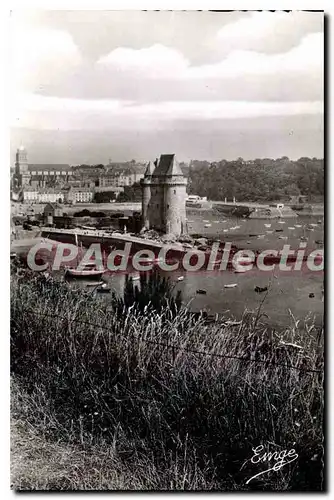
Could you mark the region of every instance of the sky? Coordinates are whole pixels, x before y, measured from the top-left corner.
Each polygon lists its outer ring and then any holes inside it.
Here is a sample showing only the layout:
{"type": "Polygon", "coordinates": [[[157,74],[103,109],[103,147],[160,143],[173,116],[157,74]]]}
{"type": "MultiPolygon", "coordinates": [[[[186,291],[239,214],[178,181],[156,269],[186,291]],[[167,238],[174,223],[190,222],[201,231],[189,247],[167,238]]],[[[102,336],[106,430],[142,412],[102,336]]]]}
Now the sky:
{"type": "Polygon", "coordinates": [[[294,160],[302,156],[323,157],[324,18],[321,12],[277,12],[129,11],[19,11],[12,12],[10,24],[11,156],[20,145],[26,146],[30,163],[103,163],[130,160],[148,161],[164,153],[175,153],[180,161],[195,159],[215,160],[242,157],[246,159],[288,156],[294,160]]]}

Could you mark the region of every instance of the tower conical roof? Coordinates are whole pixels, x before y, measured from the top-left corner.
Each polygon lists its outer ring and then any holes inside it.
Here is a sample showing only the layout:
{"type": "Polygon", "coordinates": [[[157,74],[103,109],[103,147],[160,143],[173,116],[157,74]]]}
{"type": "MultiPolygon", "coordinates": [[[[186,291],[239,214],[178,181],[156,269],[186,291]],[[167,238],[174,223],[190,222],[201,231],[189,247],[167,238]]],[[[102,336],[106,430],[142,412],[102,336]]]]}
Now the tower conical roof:
{"type": "Polygon", "coordinates": [[[175,157],[175,154],[164,154],[160,156],[160,160],[157,166],[154,171],[154,176],[183,176],[183,173],[180,167],[178,162],[175,157]]]}
{"type": "Polygon", "coordinates": [[[151,176],[153,173],[155,167],[154,166],[152,162],[150,161],[147,165],[147,167],[144,175],[145,177],[147,176],[151,176]]]}

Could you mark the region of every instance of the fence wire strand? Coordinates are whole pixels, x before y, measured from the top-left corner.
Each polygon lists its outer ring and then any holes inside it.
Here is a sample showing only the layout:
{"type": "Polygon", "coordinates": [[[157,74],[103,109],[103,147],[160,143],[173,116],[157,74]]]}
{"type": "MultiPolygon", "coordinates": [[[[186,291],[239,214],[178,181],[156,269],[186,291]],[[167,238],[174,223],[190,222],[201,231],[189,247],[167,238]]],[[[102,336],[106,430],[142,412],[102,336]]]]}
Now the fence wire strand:
{"type": "MultiPolygon", "coordinates": [[[[171,349],[173,353],[177,350],[187,353],[224,359],[234,359],[243,362],[264,364],[268,366],[275,366],[307,373],[323,373],[323,370],[317,369],[308,369],[292,365],[279,363],[270,362],[266,360],[250,359],[234,355],[223,354],[201,351],[194,349],[188,349],[177,344],[160,342],[143,338],[139,336],[136,340],[140,340],[145,343],[171,349]]],[[[79,318],[75,318],[70,321],[87,325],[95,328],[99,328],[104,331],[109,332],[109,328],[105,326],[83,320],[79,318]]],[[[33,315],[41,317],[45,317],[53,319],[57,318],[68,321],[68,317],[55,314],[40,313],[35,311],[28,311],[33,315]]]]}

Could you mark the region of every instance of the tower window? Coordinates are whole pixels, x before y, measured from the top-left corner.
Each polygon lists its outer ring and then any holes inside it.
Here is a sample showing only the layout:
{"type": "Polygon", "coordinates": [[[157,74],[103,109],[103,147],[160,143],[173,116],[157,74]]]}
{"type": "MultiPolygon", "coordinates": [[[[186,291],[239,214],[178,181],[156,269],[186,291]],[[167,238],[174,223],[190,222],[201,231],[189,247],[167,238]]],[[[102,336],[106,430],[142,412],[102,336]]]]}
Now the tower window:
{"type": "Polygon", "coordinates": [[[169,204],[167,204],[167,210],[169,208],[169,204]]]}
{"type": "Polygon", "coordinates": [[[174,188],[174,194],[176,194],[176,190],[174,188]]]}

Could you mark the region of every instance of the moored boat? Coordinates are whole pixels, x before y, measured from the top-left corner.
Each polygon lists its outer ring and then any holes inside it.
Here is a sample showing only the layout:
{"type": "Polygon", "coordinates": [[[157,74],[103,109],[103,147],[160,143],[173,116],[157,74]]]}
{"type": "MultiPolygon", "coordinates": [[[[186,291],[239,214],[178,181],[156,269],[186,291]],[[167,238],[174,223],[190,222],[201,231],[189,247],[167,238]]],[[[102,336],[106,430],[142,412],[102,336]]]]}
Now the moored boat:
{"type": "Polygon", "coordinates": [[[87,287],[98,287],[102,285],[103,285],[104,282],[102,281],[97,281],[99,282],[95,282],[89,283],[85,286],[87,287]]]}
{"type": "Polygon", "coordinates": [[[84,268],[67,268],[65,271],[65,277],[67,277],[79,279],[94,279],[101,278],[105,271],[96,269],[96,265],[93,263],[91,264],[86,264],[84,268]]]}
{"type": "Polygon", "coordinates": [[[103,284],[96,289],[97,292],[100,293],[109,293],[111,292],[111,288],[106,286],[108,285],[105,283],[103,284]]]}

